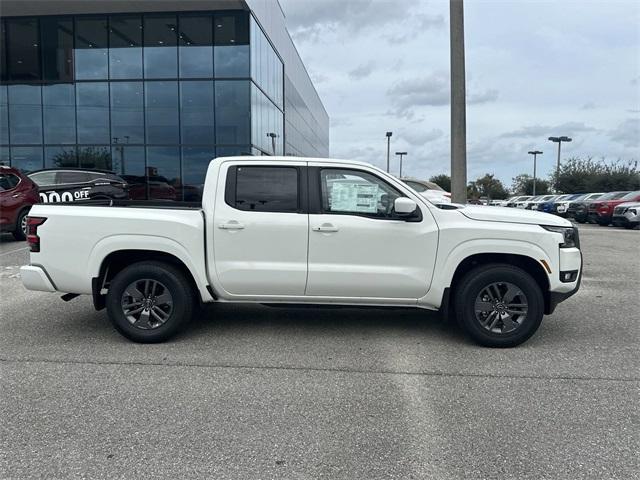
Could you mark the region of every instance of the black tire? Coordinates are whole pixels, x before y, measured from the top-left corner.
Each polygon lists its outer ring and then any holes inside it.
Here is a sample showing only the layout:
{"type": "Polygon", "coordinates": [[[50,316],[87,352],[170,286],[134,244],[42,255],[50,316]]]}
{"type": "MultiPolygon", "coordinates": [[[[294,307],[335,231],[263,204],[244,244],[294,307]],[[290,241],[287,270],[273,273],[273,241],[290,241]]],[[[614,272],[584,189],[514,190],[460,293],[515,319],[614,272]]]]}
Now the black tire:
{"type": "MultiPolygon", "coordinates": [[[[544,300],[542,290],[533,277],[520,268],[505,264],[488,264],[473,269],[464,276],[456,287],[454,295],[456,318],[458,322],[472,340],[483,346],[504,348],[516,346],[523,343],[533,335],[540,326],[544,313],[544,300]],[[502,282],[507,282],[515,286],[524,297],[527,304],[527,311],[525,317],[517,317],[521,323],[514,330],[506,333],[495,333],[482,326],[481,322],[476,314],[476,301],[487,286],[502,282]]],[[[508,325],[502,324],[505,330],[508,325]]],[[[497,320],[499,325],[503,320],[497,320]]]]}
{"type": "MultiPolygon", "coordinates": [[[[135,342],[144,343],[156,343],[164,341],[174,336],[186,326],[192,318],[195,300],[192,286],[180,270],[169,264],[157,261],[146,261],[130,265],[117,274],[111,282],[106,300],[106,305],[109,318],[116,329],[125,337],[135,342]],[[167,290],[171,298],[171,309],[164,323],[151,327],[151,321],[147,320],[147,329],[143,325],[137,326],[132,323],[125,314],[122,304],[125,291],[136,281],[142,282],[147,279],[158,283],[162,287],[162,291],[167,290]]],[[[147,312],[147,319],[151,319],[147,312]]],[[[148,308],[143,311],[148,312],[148,308]]]]}
{"type": "Polygon", "coordinates": [[[630,230],[635,228],[638,227],[639,224],[637,223],[626,223],[625,225],[624,223],[624,228],[630,230]]]}
{"type": "Polygon", "coordinates": [[[582,224],[586,223],[586,220],[582,218],[579,218],[575,217],[575,219],[578,223],[582,224]]]}
{"type": "Polygon", "coordinates": [[[602,221],[597,221],[597,224],[602,227],[605,227],[609,225],[611,223],[602,221]]]}
{"type": "Polygon", "coordinates": [[[22,224],[27,215],[28,215],[29,211],[28,209],[21,211],[17,219],[15,228],[12,234],[15,240],[21,241],[26,239],[26,232],[22,229],[22,224]]]}

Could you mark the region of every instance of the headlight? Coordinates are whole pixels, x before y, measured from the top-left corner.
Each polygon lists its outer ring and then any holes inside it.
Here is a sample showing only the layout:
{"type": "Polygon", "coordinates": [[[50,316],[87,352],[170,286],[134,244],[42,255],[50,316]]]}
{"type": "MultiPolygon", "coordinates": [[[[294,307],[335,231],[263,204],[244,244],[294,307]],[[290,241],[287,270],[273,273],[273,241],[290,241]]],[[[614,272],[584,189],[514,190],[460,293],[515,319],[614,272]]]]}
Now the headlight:
{"type": "Polygon", "coordinates": [[[562,234],[564,239],[563,243],[559,244],[560,248],[570,248],[575,247],[579,248],[579,240],[578,231],[576,227],[572,227],[541,226],[545,229],[549,231],[562,234]]]}
{"type": "Polygon", "coordinates": [[[628,208],[622,213],[631,213],[633,215],[637,215],[637,211],[636,209],[628,208]]]}

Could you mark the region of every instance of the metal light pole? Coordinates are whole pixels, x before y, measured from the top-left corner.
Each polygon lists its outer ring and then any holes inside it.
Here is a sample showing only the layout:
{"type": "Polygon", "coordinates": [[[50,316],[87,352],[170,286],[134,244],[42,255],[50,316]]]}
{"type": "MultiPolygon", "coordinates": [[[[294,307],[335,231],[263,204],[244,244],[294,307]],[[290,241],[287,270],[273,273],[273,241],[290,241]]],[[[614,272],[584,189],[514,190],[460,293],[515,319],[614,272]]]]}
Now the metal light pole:
{"type": "Polygon", "coordinates": [[[392,132],[388,131],[387,133],[386,131],[387,145],[387,164],[386,171],[389,172],[390,170],[390,139],[392,135],[392,132]]]}
{"type": "Polygon", "coordinates": [[[533,177],[533,191],[532,193],[534,197],[536,194],[536,160],[537,155],[540,155],[544,153],[541,151],[536,151],[538,150],[534,151],[530,151],[527,153],[533,155],[534,160],[533,177]]]}
{"type": "Polygon", "coordinates": [[[556,178],[554,187],[557,194],[558,191],[559,172],[560,168],[561,148],[561,142],[570,142],[573,140],[569,137],[565,136],[559,137],[548,137],[548,140],[558,144],[557,164],[556,169],[556,178]]]}
{"type": "Polygon", "coordinates": [[[403,156],[407,155],[407,152],[396,152],[395,154],[399,156],[400,157],[399,170],[399,178],[402,178],[402,166],[403,156]]]}
{"type": "Polygon", "coordinates": [[[272,144],[272,148],[273,154],[275,157],[276,151],[276,139],[278,136],[276,133],[270,132],[266,134],[266,136],[271,138],[272,144]]]}
{"type": "Polygon", "coordinates": [[[452,202],[459,203],[466,203],[467,193],[466,130],[465,58],[464,43],[464,13],[463,0],[450,0],[450,53],[451,75],[451,184],[452,202]]]}

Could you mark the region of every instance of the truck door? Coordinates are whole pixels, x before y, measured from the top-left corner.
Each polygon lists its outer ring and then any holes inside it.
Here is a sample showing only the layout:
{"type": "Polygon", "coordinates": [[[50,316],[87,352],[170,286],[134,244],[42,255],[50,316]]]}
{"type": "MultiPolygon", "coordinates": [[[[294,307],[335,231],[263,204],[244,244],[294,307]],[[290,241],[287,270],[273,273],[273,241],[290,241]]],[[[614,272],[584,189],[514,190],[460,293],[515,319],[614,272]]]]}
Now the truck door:
{"type": "Polygon", "coordinates": [[[400,190],[372,171],[355,168],[342,168],[330,165],[316,164],[309,162],[309,225],[309,269],[306,295],[313,296],[408,299],[416,299],[425,295],[429,288],[435,263],[439,230],[426,206],[418,204],[421,216],[406,222],[393,213],[394,199],[401,196],[415,196],[400,190]]]}
{"type": "Polygon", "coordinates": [[[300,188],[306,180],[306,162],[288,162],[284,165],[274,165],[268,161],[236,163],[228,162],[221,165],[214,211],[213,240],[214,262],[218,280],[225,291],[232,295],[265,296],[304,296],[307,272],[308,216],[306,208],[306,189],[300,188]]]}

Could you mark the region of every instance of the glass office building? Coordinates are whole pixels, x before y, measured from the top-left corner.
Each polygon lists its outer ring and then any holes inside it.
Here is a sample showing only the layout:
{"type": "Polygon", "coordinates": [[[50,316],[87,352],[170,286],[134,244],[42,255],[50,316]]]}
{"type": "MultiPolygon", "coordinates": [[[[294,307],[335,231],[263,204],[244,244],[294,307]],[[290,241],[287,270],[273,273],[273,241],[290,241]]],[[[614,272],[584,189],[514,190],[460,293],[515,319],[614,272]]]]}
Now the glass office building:
{"type": "Polygon", "coordinates": [[[170,2],[130,1],[126,11],[110,11],[110,2],[54,2],[57,12],[32,12],[47,2],[5,1],[1,22],[0,163],[11,165],[27,172],[50,167],[76,167],[111,170],[132,183],[149,185],[142,191],[147,198],[166,198],[166,183],[179,199],[193,200],[200,193],[207,165],[213,157],[233,155],[278,155],[329,156],[328,117],[285,28],[283,14],[277,1],[205,1],[175,2],[176,11],[167,11],[170,2]],[[279,40],[270,40],[269,31],[279,40]]]}

